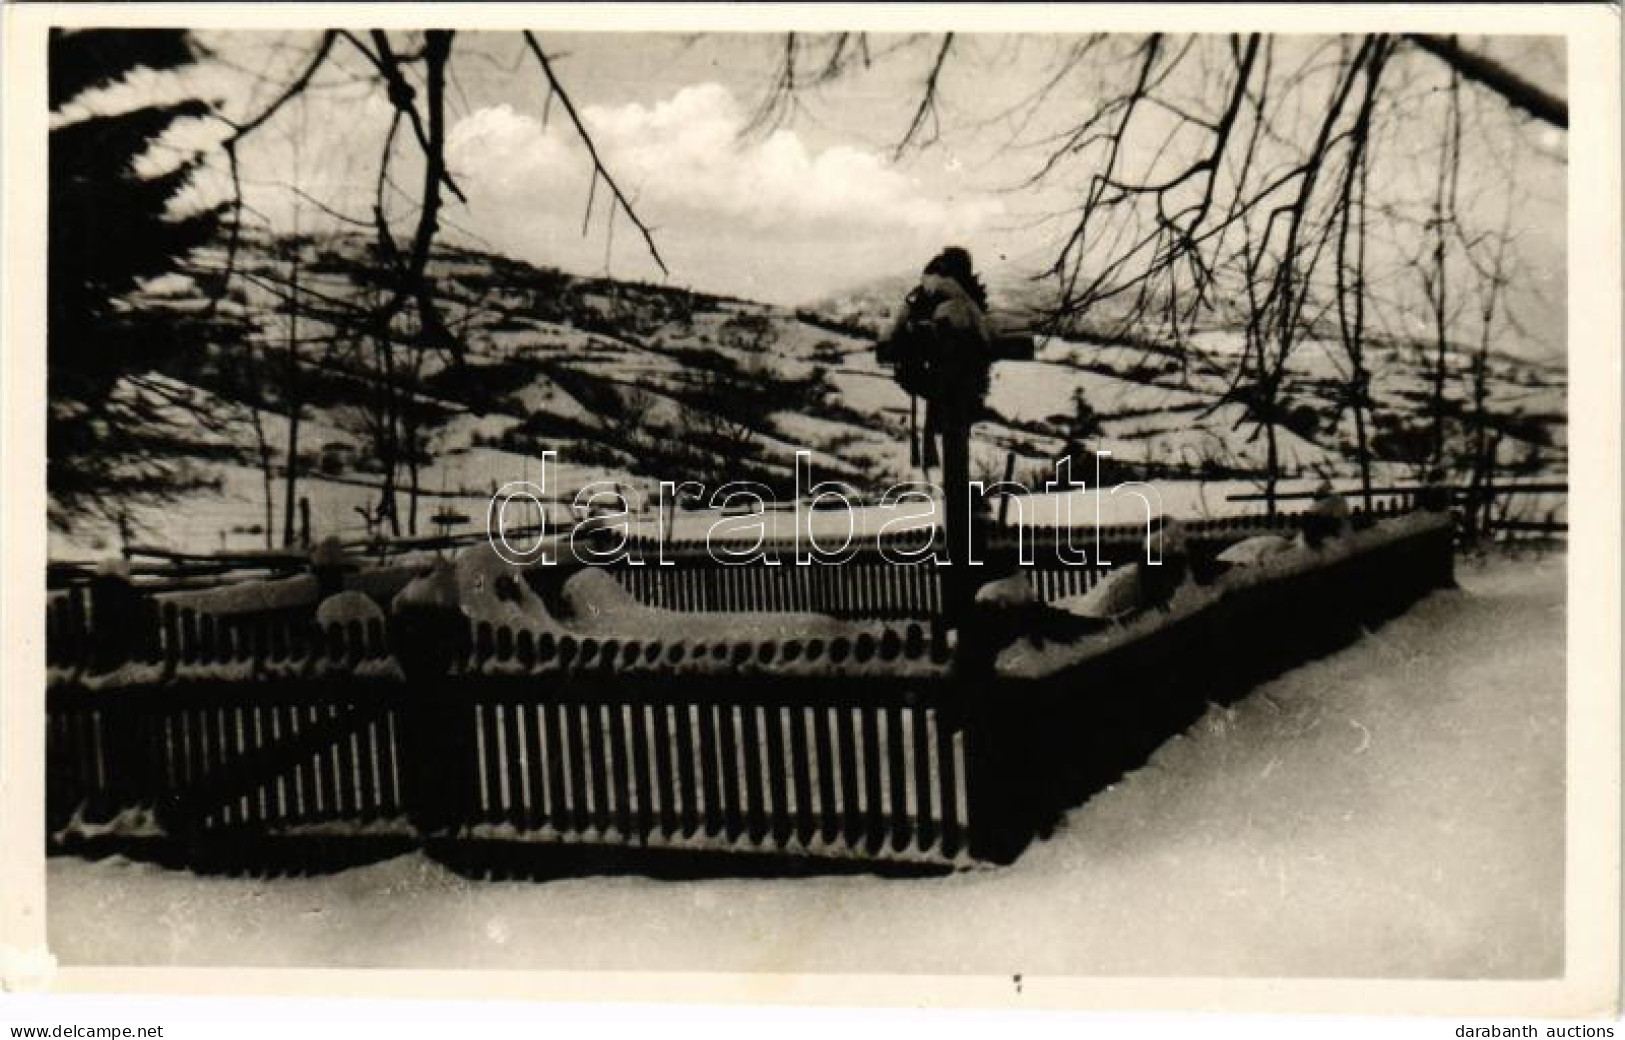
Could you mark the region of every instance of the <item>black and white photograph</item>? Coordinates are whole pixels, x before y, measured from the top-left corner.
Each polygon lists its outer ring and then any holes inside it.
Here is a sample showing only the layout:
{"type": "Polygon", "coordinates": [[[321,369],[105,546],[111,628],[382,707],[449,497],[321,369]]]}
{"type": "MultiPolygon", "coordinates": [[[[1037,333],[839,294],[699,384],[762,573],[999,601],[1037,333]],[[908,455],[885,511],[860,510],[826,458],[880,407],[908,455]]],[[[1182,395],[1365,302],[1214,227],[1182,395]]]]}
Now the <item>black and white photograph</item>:
{"type": "MultiPolygon", "coordinates": [[[[964,977],[1004,1004],[1048,978],[1548,982],[1603,976],[1593,1014],[1617,1007],[1613,935],[1576,957],[1578,899],[1617,926],[1618,634],[1574,627],[1618,617],[1618,448],[1580,431],[1618,431],[1618,300],[1595,300],[1571,235],[1592,203],[1573,194],[1582,132],[1618,148],[1617,83],[1601,84],[1616,124],[1583,128],[1571,31],[1497,31],[1488,14],[1303,30],[1256,17],[1092,29],[1086,6],[1058,21],[914,17],[893,28],[835,6],[814,24],[614,23],[336,7],[330,22],[230,17],[208,4],[155,17],[35,17],[38,184],[5,183],[39,210],[37,327],[4,351],[36,358],[34,458],[6,457],[38,481],[27,594],[41,600],[26,652],[42,662],[5,696],[28,705],[40,797],[6,832],[40,858],[39,928],[52,968],[394,969],[964,977]],[[1610,824],[1576,874],[1574,806],[1594,799],[1610,824]],[[1570,396],[1600,386],[1614,415],[1581,428],[1570,396]],[[1603,738],[1597,772],[1576,772],[1575,732],[1603,738]],[[1605,545],[1570,549],[1571,520],[1605,545]]],[[[1618,198],[1590,211],[1617,234],[1618,198]]]]}

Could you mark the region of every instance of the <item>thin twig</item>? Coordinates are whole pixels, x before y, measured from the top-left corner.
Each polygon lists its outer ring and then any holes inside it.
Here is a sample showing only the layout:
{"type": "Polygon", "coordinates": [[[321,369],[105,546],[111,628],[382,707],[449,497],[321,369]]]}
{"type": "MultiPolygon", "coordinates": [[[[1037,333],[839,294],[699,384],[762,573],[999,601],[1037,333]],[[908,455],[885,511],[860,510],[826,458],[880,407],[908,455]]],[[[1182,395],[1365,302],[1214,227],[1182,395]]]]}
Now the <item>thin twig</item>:
{"type": "Polygon", "coordinates": [[[954,40],[954,33],[946,33],[943,39],[925,83],[921,98],[908,128],[892,154],[894,162],[901,158],[923,129],[928,118],[935,124],[936,120],[936,102],[939,79],[954,40]]]}
{"type": "Polygon", "coordinates": [[[592,138],[576,109],[573,102],[556,75],[549,59],[530,30],[523,30],[523,37],[548,80],[549,87],[571,120],[594,165],[595,175],[601,178],[611,192],[620,209],[636,227],[643,239],[647,250],[663,274],[671,273],[658,250],[649,227],[642,221],[603,161],[592,138]]]}

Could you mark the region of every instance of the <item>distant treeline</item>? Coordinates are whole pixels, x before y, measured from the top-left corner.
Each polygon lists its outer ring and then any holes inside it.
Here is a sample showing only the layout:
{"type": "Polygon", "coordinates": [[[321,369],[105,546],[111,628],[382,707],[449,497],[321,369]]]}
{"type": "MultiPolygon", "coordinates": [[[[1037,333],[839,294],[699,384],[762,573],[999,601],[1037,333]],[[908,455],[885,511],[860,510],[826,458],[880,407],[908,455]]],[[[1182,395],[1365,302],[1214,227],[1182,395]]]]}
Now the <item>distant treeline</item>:
{"type": "Polygon", "coordinates": [[[879,337],[875,330],[850,319],[835,319],[807,309],[797,309],[794,313],[797,321],[828,331],[842,335],[872,341],[879,337]]]}

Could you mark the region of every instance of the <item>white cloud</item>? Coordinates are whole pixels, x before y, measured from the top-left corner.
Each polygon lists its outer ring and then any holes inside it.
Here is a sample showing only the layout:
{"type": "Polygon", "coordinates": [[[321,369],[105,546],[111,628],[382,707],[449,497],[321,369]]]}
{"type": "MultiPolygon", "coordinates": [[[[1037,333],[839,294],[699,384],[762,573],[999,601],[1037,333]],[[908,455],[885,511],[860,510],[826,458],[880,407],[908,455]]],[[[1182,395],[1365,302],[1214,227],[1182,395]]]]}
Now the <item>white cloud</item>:
{"type": "MultiPolygon", "coordinates": [[[[902,230],[918,234],[974,232],[1003,209],[995,199],[947,205],[875,152],[840,144],[813,152],[793,130],[780,130],[760,142],[740,142],[746,116],[730,91],[716,83],[684,87],[673,96],[649,106],[587,107],[581,113],[613,174],[649,220],[657,224],[686,223],[682,216],[720,218],[758,230],[829,233],[843,229],[902,230]]],[[[502,105],[478,110],[452,127],[447,152],[458,177],[511,202],[533,193],[564,196],[578,205],[572,188],[584,179],[586,160],[561,121],[544,128],[538,119],[502,105]]]]}
{"type": "Polygon", "coordinates": [[[570,157],[556,135],[545,132],[539,121],[504,104],[477,110],[455,124],[446,136],[448,161],[458,176],[473,180],[502,197],[511,197],[536,184],[540,179],[556,177],[570,157]]]}

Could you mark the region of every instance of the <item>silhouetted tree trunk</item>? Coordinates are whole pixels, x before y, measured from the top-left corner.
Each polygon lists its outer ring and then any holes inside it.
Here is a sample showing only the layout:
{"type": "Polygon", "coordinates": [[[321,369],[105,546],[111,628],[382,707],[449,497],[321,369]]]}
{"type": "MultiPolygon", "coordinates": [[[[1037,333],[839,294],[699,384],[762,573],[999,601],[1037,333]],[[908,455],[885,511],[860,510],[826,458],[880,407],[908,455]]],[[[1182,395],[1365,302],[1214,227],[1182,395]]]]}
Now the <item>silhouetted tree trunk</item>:
{"type": "MultiPolygon", "coordinates": [[[[290,547],[295,541],[295,515],[299,461],[299,438],[302,403],[300,388],[299,326],[301,249],[299,203],[295,201],[293,217],[293,246],[290,258],[288,328],[283,396],[287,415],[288,429],[283,519],[283,544],[290,547]]],[[[299,132],[293,139],[294,168],[293,173],[296,189],[300,173],[301,141],[304,121],[301,103],[299,132]]]]}
{"type": "MultiPolygon", "coordinates": [[[[298,308],[296,303],[290,306],[286,358],[284,391],[288,425],[283,526],[283,545],[293,545],[295,540],[295,508],[299,463],[299,438],[302,403],[299,389],[300,377],[299,365],[298,308]]],[[[296,246],[291,275],[291,288],[295,302],[299,289],[299,261],[296,246]]]]}
{"type": "Polygon", "coordinates": [[[1355,424],[1357,461],[1364,505],[1368,513],[1374,506],[1371,490],[1371,456],[1366,423],[1367,409],[1371,406],[1370,377],[1364,358],[1367,293],[1366,266],[1368,223],[1368,195],[1372,122],[1381,74],[1392,48],[1391,40],[1378,36],[1369,58],[1361,103],[1351,133],[1350,154],[1345,171],[1337,233],[1336,296],[1341,340],[1349,367],[1345,398],[1355,424]],[[1348,256],[1351,229],[1354,239],[1352,265],[1348,256]]]}
{"type": "Polygon", "coordinates": [[[1446,428],[1446,405],[1445,394],[1451,314],[1449,304],[1449,267],[1451,238],[1457,233],[1457,191],[1461,141],[1459,77],[1452,69],[1449,85],[1447,116],[1431,224],[1433,235],[1433,262],[1426,286],[1434,320],[1435,356],[1432,378],[1431,413],[1431,464],[1436,470],[1445,464],[1446,428]]]}
{"type": "Polygon", "coordinates": [[[263,521],[265,545],[268,550],[274,548],[274,471],[273,452],[264,428],[261,395],[264,387],[260,381],[262,373],[258,364],[258,352],[251,345],[248,349],[249,355],[250,375],[254,385],[246,388],[250,402],[251,426],[255,435],[258,459],[262,478],[263,504],[263,521]]]}

